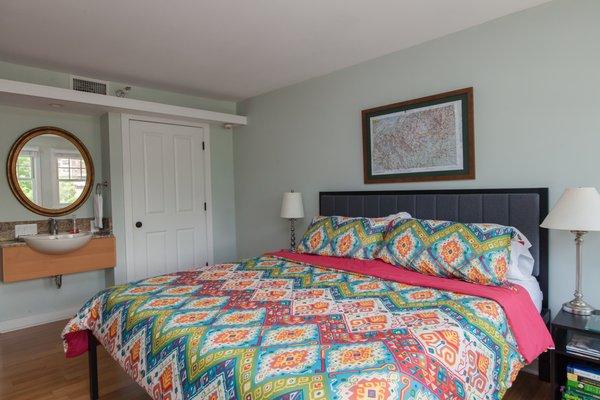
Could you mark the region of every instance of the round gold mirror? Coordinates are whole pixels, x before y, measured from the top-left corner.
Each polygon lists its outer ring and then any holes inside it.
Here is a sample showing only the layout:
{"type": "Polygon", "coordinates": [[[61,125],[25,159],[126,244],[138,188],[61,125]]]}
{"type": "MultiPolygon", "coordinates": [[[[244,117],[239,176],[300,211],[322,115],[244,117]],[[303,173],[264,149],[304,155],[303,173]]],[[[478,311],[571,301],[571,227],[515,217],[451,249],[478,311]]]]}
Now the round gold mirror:
{"type": "Polygon", "coordinates": [[[58,216],[68,214],[79,208],[88,198],[93,185],[94,168],[89,151],[78,138],[69,132],[55,127],[39,127],[24,133],[13,145],[10,151],[7,163],[7,177],[11,190],[18,200],[28,209],[38,214],[48,216],[58,216]]]}

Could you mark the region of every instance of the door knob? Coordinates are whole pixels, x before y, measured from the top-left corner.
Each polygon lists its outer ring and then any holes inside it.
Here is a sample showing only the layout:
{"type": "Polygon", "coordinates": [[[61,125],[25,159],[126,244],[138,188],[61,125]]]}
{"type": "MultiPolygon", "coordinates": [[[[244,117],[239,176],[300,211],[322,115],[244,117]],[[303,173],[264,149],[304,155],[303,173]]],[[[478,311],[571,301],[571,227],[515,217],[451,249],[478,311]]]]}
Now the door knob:
{"type": "Polygon", "coordinates": [[[141,221],[137,221],[135,224],[136,229],[137,228],[141,228],[143,224],[142,223],[141,221]]]}

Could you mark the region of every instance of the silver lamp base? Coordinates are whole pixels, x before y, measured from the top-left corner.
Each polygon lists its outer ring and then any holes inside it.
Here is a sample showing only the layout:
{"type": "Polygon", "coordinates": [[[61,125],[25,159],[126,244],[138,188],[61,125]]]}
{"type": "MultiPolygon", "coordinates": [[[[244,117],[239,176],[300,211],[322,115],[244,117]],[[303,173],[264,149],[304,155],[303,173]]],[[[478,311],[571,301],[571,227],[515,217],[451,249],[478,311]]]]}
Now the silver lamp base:
{"type": "Polygon", "coordinates": [[[575,235],[576,251],[576,289],[574,295],[574,299],[566,303],[564,303],[562,309],[567,312],[578,315],[588,316],[595,312],[593,307],[592,307],[583,300],[583,295],[581,287],[582,277],[581,249],[583,241],[583,237],[586,231],[571,231],[575,235]]]}
{"type": "Polygon", "coordinates": [[[587,316],[594,314],[595,309],[584,301],[578,299],[574,299],[562,305],[562,310],[567,312],[578,315],[587,316]]]}

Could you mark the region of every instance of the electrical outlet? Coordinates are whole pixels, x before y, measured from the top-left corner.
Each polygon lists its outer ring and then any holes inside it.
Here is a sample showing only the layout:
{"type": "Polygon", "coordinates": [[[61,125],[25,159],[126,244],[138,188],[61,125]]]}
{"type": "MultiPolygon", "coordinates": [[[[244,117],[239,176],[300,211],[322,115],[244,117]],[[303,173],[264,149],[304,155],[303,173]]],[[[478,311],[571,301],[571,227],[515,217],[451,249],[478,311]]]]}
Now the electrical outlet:
{"type": "Polygon", "coordinates": [[[34,235],[38,233],[37,230],[37,224],[21,224],[19,225],[15,225],[15,237],[17,238],[21,236],[30,235],[34,235]]]}

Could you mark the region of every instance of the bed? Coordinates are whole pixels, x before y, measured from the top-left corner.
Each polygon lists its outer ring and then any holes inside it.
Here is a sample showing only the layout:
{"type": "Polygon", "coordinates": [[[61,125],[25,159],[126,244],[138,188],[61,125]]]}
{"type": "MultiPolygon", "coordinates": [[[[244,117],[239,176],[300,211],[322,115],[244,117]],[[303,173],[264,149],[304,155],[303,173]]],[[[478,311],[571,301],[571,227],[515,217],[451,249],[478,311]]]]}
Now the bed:
{"type": "MultiPolygon", "coordinates": [[[[553,345],[544,321],[524,287],[493,287],[428,276],[398,268],[377,260],[357,260],[280,251],[233,263],[208,266],[109,288],[92,297],[66,326],[63,335],[67,357],[89,352],[90,367],[90,398],[98,399],[96,346],[99,342],[141,387],[156,399],[287,399],[501,399],[521,368],[553,345]]],[[[547,212],[547,189],[496,189],[474,190],[354,192],[320,192],[320,214],[377,217],[405,210],[418,218],[494,223],[515,226],[530,239],[536,267],[534,272],[544,296],[542,307],[547,309],[547,235],[538,225],[547,212]]]]}

